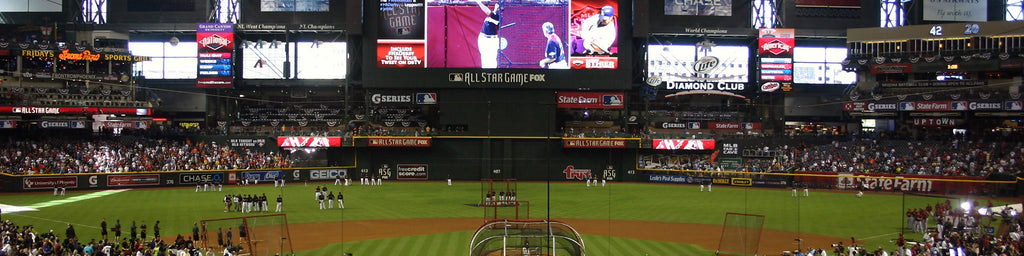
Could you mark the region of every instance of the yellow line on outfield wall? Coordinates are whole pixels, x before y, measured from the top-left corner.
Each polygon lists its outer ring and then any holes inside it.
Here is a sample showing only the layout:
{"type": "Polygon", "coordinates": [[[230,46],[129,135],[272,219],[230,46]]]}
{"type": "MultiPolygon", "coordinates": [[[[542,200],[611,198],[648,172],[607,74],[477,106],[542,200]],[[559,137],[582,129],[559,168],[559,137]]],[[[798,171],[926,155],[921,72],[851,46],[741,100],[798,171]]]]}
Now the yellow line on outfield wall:
{"type": "MultiPolygon", "coordinates": [[[[636,170],[649,171],[689,172],[716,174],[729,174],[752,175],[766,175],[789,176],[818,177],[832,177],[836,178],[847,177],[855,177],[860,178],[865,177],[881,179],[919,180],[937,181],[956,182],[979,183],[993,183],[1008,184],[1017,183],[1017,181],[1003,181],[981,180],[957,179],[935,178],[923,178],[901,177],[874,176],[870,174],[861,173],[857,173],[859,176],[832,174],[805,174],[783,173],[757,173],[747,172],[725,171],[686,170],[666,169],[641,169],[639,168],[636,170]]],[[[1021,178],[1017,178],[1018,180],[1022,180],[1021,178]]]]}

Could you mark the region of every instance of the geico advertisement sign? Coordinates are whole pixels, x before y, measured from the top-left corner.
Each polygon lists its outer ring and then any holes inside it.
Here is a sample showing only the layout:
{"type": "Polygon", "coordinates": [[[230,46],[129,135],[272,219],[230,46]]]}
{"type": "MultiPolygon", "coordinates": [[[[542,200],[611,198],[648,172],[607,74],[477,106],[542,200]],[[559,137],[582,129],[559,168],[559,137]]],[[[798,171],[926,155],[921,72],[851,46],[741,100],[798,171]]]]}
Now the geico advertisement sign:
{"type": "Polygon", "coordinates": [[[345,177],[347,174],[347,169],[316,169],[314,170],[310,170],[310,180],[329,180],[337,178],[338,176],[345,177]]]}

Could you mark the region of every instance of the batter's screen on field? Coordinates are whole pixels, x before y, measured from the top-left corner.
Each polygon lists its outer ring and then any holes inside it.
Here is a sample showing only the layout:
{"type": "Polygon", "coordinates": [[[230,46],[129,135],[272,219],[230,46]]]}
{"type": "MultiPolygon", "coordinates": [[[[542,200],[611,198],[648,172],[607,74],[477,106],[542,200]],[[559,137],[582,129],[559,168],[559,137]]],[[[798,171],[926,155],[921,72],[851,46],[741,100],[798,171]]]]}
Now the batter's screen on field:
{"type": "Polygon", "coordinates": [[[377,28],[376,66],[382,68],[441,68],[522,69],[617,69],[619,51],[618,42],[618,0],[381,0],[378,11],[377,28]]]}

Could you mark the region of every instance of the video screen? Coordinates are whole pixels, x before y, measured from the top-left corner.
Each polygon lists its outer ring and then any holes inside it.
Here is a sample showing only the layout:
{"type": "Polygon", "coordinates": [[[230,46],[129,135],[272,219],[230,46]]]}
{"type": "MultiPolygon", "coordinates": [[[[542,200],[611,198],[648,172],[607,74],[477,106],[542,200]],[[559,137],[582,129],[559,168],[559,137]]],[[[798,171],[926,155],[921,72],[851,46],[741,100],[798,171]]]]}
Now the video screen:
{"type": "Polygon", "coordinates": [[[703,48],[696,45],[657,45],[653,44],[649,47],[647,59],[648,76],[659,76],[665,82],[688,81],[746,83],[749,79],[749,55],[747,46],[711,46],[707,43],[703,48]]]}
{"type": "Polygon", "coordinates": [[[613,69],[618,68],[618,1],[596,0],[529,0],[515,1],[493,0],[469,1],[401,0],[381,0],[379,8],[377,39],[377,67],[396,68],[471,68],[494,69],[500,68],[529,69],[613,69]]]}
{"type": "Polygon", "coordinates": [[[330,12],[330,0],[260,0],[260,11],[263,12],[330,12]]]}

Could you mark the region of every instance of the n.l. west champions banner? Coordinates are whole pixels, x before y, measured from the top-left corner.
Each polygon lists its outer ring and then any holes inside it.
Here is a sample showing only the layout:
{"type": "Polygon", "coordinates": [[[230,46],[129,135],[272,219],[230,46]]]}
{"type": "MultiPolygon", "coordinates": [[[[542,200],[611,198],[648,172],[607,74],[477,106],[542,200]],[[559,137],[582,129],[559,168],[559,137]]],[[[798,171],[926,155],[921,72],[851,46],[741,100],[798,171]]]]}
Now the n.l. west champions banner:
{"type": "Polygon", "coordinates": [[[923,1],[923,19],[933,21],[967,21],[982,22],[987,21],[988,17],[987,12],[987,5],[988,1],[980,0],[931,0],[927,1],[923,1]]]}
{"type": "Polygon", "coordinates": [[[795,47],[795,29],[789,28],[763,28],[759,30],[758,47],[758,51],[760,66],[760,81],[765,82],[775,81],[778,82],[791,82],[793,79],[793,69],[792,64],[793,50],[795,47]]]}
{"type": "Polygon", "coordinates": [[[624,93],[620,92],[557,92],[557,108],[585,108],[608,109],[620,109],[624,107],[624,93]]]}
{"type": "Polygon", "coordinates": [[[197,28],[198,56],[198,61],[197,86],[201,88],[229,88],[233,87],[233,77],[232,58],[234,47],[234,39],[233,28],[234,24],[226,23],[198,23],[197,28]]]}
{"type": "Polygon", "coordinates": [[[714,150],[716,145],[715,140],[706,140],[684,139],[655,139],[652,144],[654,149],[658,149],[677,150],[681,149],[684,150],[714,150]]]}

